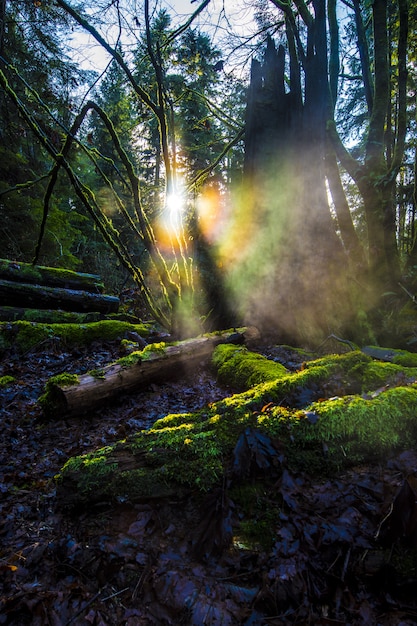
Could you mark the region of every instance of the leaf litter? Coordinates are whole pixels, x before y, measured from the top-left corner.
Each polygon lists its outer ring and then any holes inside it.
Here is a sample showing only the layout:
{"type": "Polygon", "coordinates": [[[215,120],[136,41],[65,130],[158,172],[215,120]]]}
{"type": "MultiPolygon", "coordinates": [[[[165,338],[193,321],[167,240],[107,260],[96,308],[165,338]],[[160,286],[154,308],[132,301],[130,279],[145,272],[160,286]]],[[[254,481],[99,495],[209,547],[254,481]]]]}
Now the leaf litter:
{"type": "MultiPolygon", "coordinates": [[[[14,382],[0,390],[1,429],[0,436],[0,624],[127,626],[161,624],[219,625],[320,624],[417,624],[417,451],[409,450],[379,466],[359,466],[341,476],[320,480],[304,473],[291,474],[277,444],[255,429],[247,429],[237,441],[227,483],[211,493],[144,503],[101,504],[73,515],[64,514],[56,505],[53,477],[69,457],[109,444],[153,423],[167,413],[193,411],[232,392],[218,386],[210,372],[200,368],[183,379],[149,387],[145,392],[120,398],[117,403],[75,420],[43,423],[36,401],[49,377],[64,370],[80,374],[118,358],[118,343],[97,343],[93,349],[65,352],[54,346],[48,353],[34,350],[23,359],[10,351],[0,365],[0,375],[13,376],[14,382]]],[[[297,367],[297,355],[271,347],[273,358],[297,367]]]]}

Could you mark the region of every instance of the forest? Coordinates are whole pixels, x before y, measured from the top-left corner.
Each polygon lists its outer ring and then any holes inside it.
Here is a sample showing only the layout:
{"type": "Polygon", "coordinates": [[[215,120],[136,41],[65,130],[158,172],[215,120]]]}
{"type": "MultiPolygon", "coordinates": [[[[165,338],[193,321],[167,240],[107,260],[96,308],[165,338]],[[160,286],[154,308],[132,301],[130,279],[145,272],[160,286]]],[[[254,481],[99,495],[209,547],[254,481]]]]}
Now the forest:
{"type": "Polygon", "coordinates": [[[124,624],[257,625],[276,624],[417,624],[417,538],[417,304],[416,4],[408,0],[172,0],[0,0],[0,494],[0,574],[0,624],[124,624]]]}

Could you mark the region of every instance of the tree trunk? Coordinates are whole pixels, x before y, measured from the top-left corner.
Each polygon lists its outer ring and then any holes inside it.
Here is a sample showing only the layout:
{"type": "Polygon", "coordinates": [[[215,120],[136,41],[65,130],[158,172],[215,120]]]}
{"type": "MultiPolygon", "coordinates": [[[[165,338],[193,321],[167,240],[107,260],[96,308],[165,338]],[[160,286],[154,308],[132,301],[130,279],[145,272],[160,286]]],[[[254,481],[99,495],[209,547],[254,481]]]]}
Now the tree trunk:
{"type": "Polygon", "coordinates": [[[0,305],[4,306],[21,307],[41,309],[63,309],[68,311],[83,312],[91,312],[114,313],[118,312],[119,302],[119,298],[113,296],[94,293],[88,291],[74,290],[57,287],[49,287],[41,285],[22,283],[5,280],[0,280],[0,305]]]}
{"type": "Polygon", "coordinates": [[[336,214],[340,235],[350,263],[355,275],[367,271],[367,261],[365,251],[362,244],[359,239],[353,221],[349,206],[340,176],[340,172],[335,153],[329,141],[328,143],[325,162],[326,170],[326,175],[336,214]]]}
{"type": "Polygon", "coordinates": [[[285,89],[285,52],[282,46],[276,51],[273,42],[269,39],[263,64],[253,61],[246,118],[245,155],[245,176],[249,191],[256,190],[252,195],[246,194],[244,201],[252,203],[250,214],[253,224],[251,235],[254,252],[244,268],[254,272],[248,298],[254,311],[253,323],[278,330],[284,342],[297,343],[306,339],[320,342],[329,332],[329,327],[343,333],[343,324],[351,314],[346,277],[346,257],[340,240],[337,235],[328,203],[325,179],[326,123],[330,97],[326,71],[327,65],[324,0],[315,0],[316,19],[309,21],[307,51],[302,60],[305,77],[305,102],[300,99],[300,64],[296,65],[296,48],[290,32],[288,34],[291,80],[289,93],[285,89]]]}
{"type": "Polygon", "coordinates": [[[135,353],[116,362],[108,365],[98,372],[91,372],[78,377],[64,374],[53,378],[47,383],[46,392],[39,400],[47,417],[59,417],[81,414],[94,409],[123,393],[137,391],[152,382],[157,382],[184,374],[190,368],[195,368],[198,363],[209,360],[215,347],[222,343],[245,343],[259,338],[259,333],[254,327],[238,331],[228,331],[220,334],[187,340],[161,348],[156,344],[153,352],[151,343],[144,351],[135,353]]]}

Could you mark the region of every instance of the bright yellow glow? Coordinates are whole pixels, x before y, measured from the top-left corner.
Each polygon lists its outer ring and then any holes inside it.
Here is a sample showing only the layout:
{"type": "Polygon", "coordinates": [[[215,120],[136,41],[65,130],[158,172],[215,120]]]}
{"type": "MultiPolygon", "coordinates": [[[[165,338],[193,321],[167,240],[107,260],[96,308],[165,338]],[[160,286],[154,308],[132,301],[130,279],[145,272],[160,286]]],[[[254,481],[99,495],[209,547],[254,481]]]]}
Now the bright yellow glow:
{"type": "Polygon", "coordinates": [[[178,252],[181,246],[180,242],[183,232],[183,221],[185,209],[185,203],[184,194],[174,192],[167,195],[164,209],[155,227],[158,243],[161,249],[166,252],[170,249],[175,252],[178,252]]]}
{"type": "Polygon", "coordinates": [[[222,206],[220,192],[214,188],[207,188],[197,200],[197,208],[199,220],[199,227],[208,242],[212,243],[217,240],[221,232],[222,226],[224,223],[223,207],[222,206]]]}
{"type": "Polygon", "coordinates": [[[166,203],[167,208],[170,212],[175,213],[179,213],[183,211],[184,200],[182,195],[178,193],[172,193],[167,196],[166,203]]]}

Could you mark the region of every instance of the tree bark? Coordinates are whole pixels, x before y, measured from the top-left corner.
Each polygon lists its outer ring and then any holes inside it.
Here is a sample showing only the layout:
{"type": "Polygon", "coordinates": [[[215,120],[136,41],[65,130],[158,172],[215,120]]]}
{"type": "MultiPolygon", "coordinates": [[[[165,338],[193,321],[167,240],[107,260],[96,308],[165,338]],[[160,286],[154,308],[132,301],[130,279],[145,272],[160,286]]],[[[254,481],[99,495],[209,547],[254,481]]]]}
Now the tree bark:
{"type": "Polygon", "coordinates": [[[162,349],[155,344],[155,352],[151,351],[148,346],[143,352],[123,360],[108,365],[98,372],[83,374],[75,383],[70,379],[70,384],[60,381],[60,377],[52,378],[47,384],[46,394],[39,399],[47,417],[75,416],[94,409],[124,393],[136,391],[151,383],[179,376],[202,361],[209,361],[215,347],[222,343],[242,343],[259,339],[258,330],[252,327],[235,331],[227,331],[218,335],[206,336],[183,341],[175,345],[170,345],[162,349]]]}
{"type": "Polygon", "coordinates": [[[340,234],[342,240],[348,257],[352,267],[361,273],[367,270],[367,261],[365,251],[355,229],[346,195],[341,180],[340,173],[335,153],[329,141],[328,144],[325,162],[326,170],[326,176],[334,205],[340,234]]]}
{"type": "Polygon", "coordinates": [[[7,306],[21,307],[43,309],[63,309],[68,311],[83,312],[91,312],[114,313],[118,311],[119,303],[119,298],[113,296],[94,293],[88,291],[76,290],[25,283],[16,282],[0,279],[0,305],[7,306]]]}

